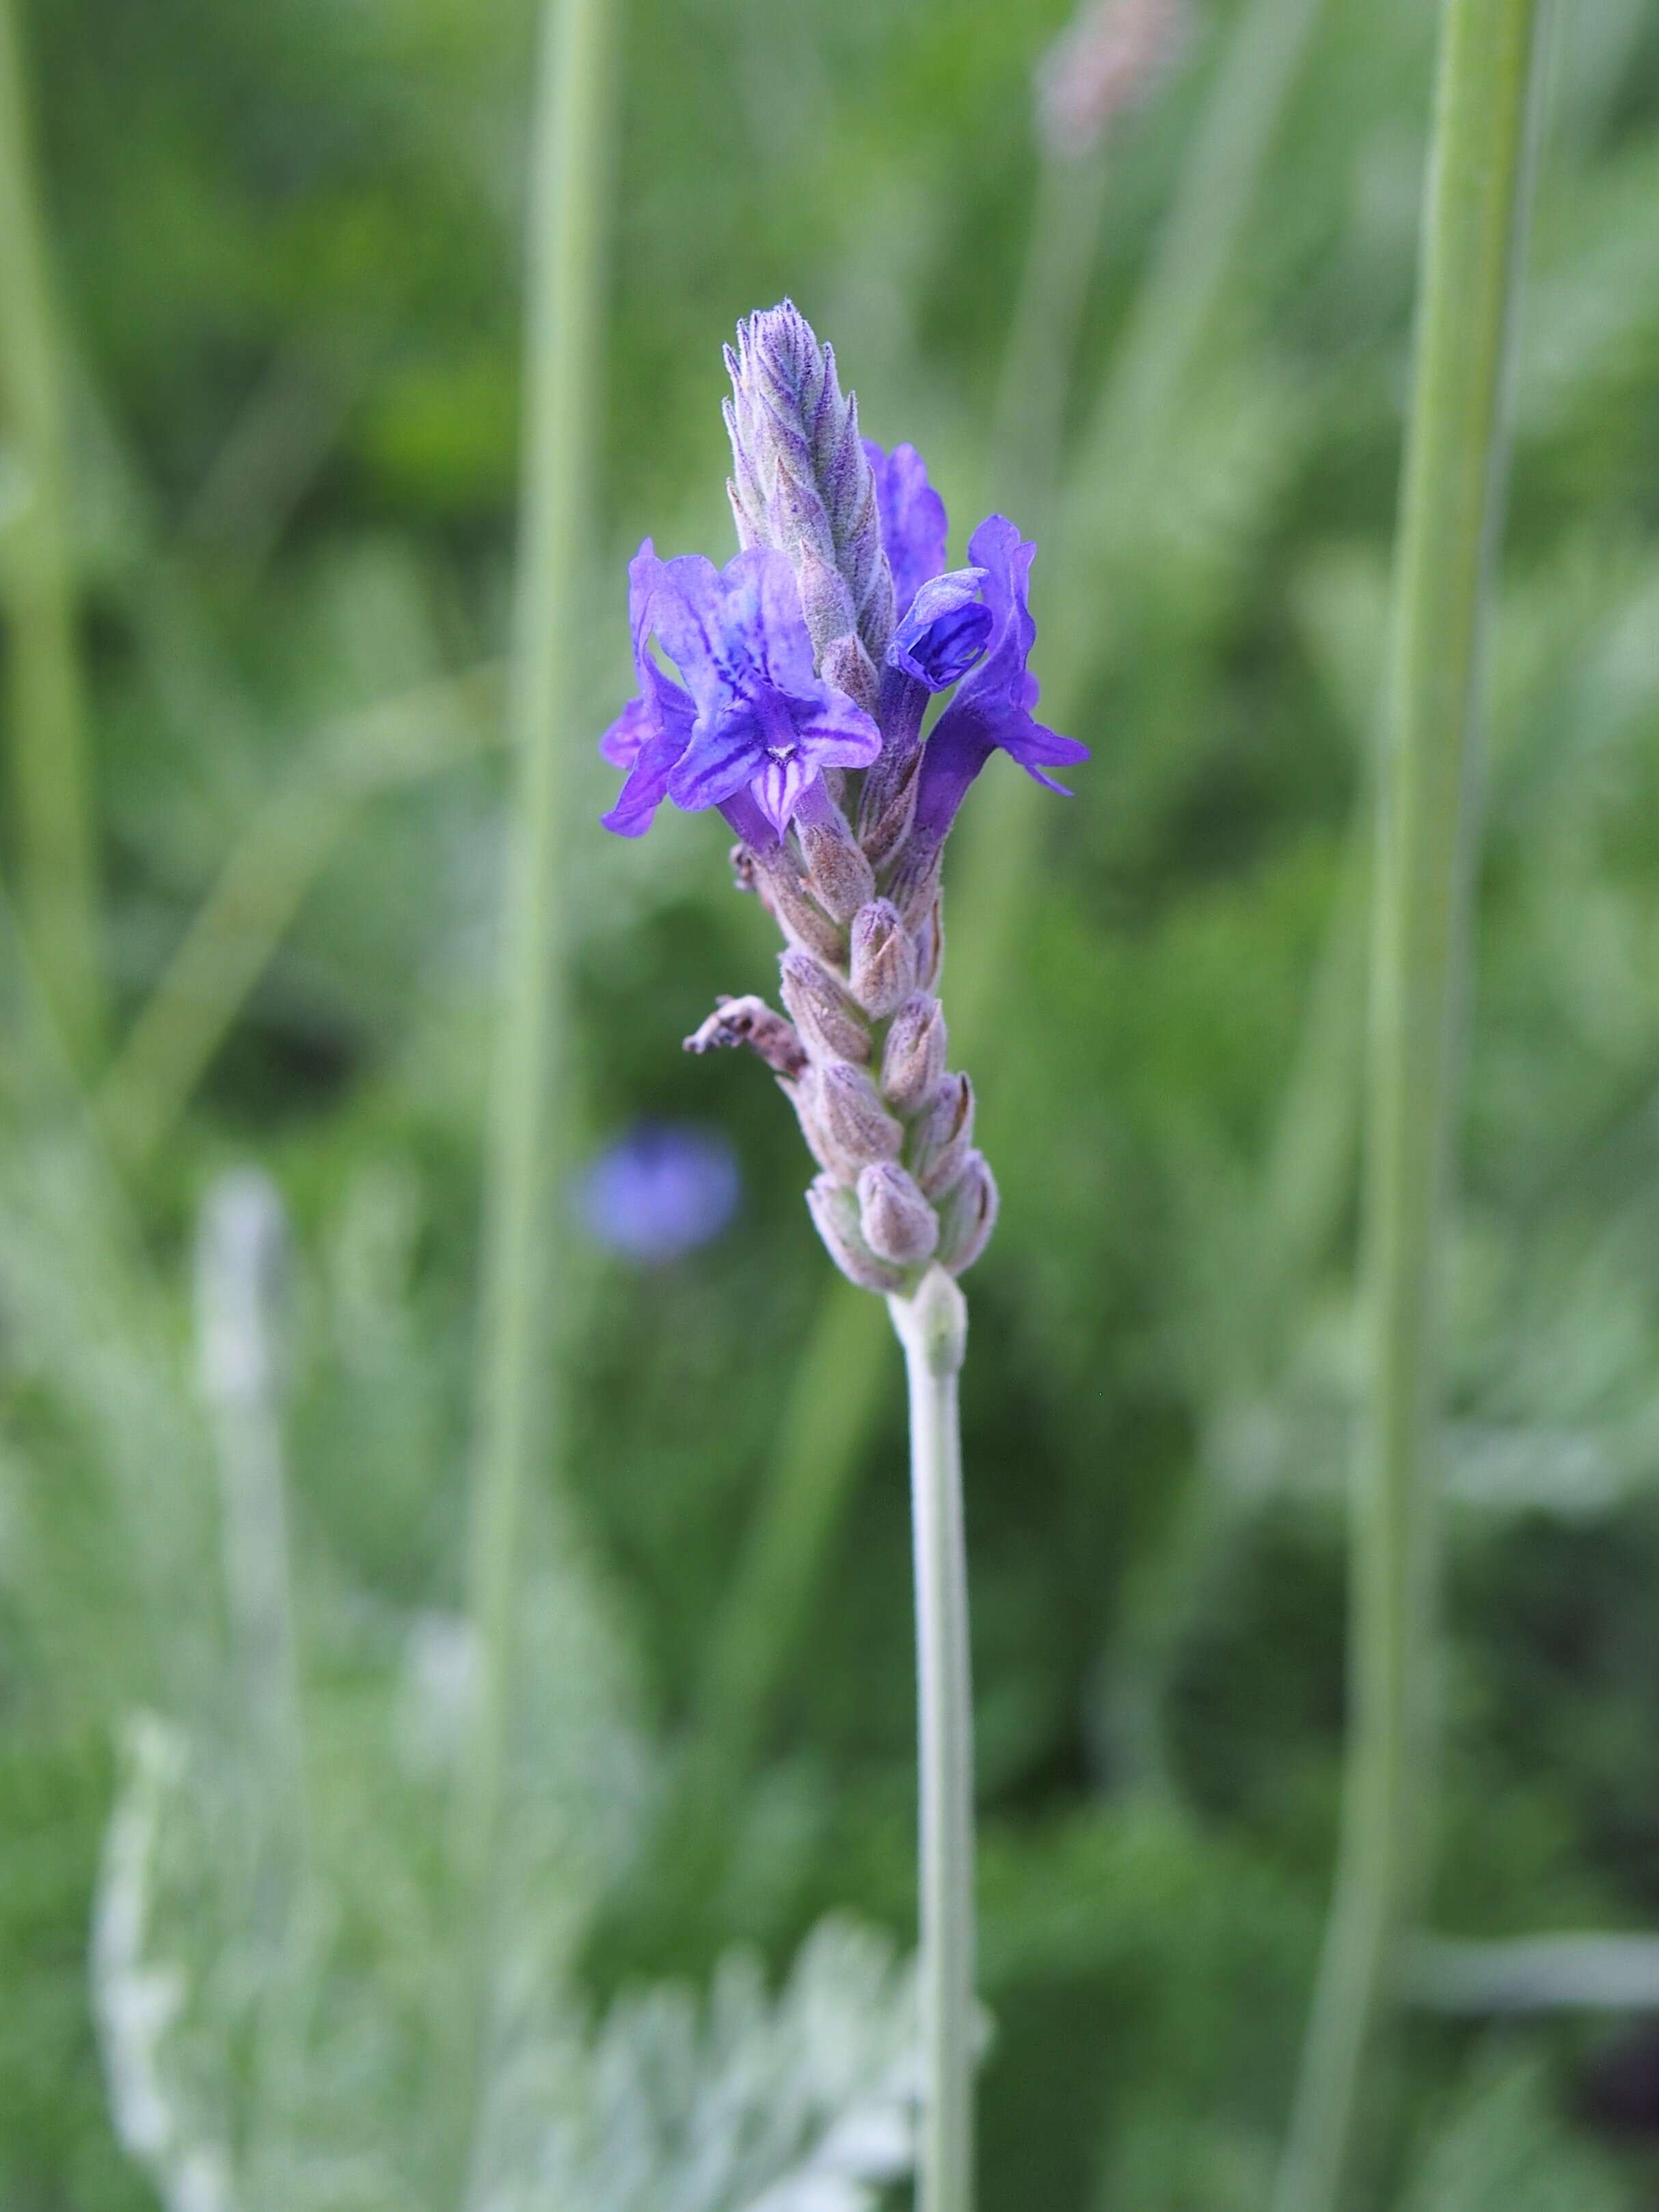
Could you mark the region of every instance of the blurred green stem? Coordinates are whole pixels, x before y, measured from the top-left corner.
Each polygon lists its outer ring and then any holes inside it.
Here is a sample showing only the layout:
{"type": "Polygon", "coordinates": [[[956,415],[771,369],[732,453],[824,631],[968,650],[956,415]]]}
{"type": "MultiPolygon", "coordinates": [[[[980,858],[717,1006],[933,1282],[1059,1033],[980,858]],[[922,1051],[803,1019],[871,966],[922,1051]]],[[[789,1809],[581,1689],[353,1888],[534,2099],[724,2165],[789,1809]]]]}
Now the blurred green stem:
{"type": "Polygon", "coordinates": [[[1088,570],[1086,583],[1066,592],[1052,629],[1050,661],[1067,711],[1073,708],[1090,665],[1112,565],[1125,541],[1133,542],[1143,526],[1142,501],[1156,483],[1193,368],[1257,201],[1261,180],[1303,59],[1326,0],[1244,0],[1213,66],[1209,96],[1181,167],[1176,196],[1114,356],[1110,374],[1080,443],[1063,513],[1062,546],[1066,560],[1088,570]]]}
{"type": "Polygon", "coordinates": [[[1280,2212],[1328,2212],[1345,2197],[1363,2076],[1398,1976],[1400,1942],[1422,1885],[1432,1737],[1431,1433],[1437,1416],[1437,1278],[1464,969],[1465,909],[1473,852],[1480,644],[1501,507],[1505,373],[1525,224],[1538,0],[1445,0],[1427,190],[1412,408],[1405,462],[1379,803],[1379,840],[1372,951],[1365,1244],[1368,1393],[1353,1474],[1351,1546],[1351,1731],[1335,1893],[1276,2202],[1280,2212]]]}
{"type": "Polygon", "coordinates": [[[918,2212],[971,2212],[974,2201],[974,1864],[972,1709],[957,1384],[966,1342],[966,1304],[954,1280],[934,1267],[912,1297],[890,1297],[888,1307],[904,1352],[909,1403],[919,1723],[921,1980],[923,2087],[918,2154],[918,2212]]]}
{"type": "Polygon", "coordinates": [[[819,1565],[834,1541],[850,1473],[858,1464],[886,1397],[890,1358],[879,1307],[869,1294],[836,1279],[827,1289],[794,1375],[780,1431],[780,1443],[735,1571],[733,1597],[713,1619],[696,1717],[726,1770],[742,1771],[754,1757],[778,1677],[809,1603],[819,1565]]]}
{"type": "MultiPolygon", "coordinates": [[[[1177,393],[1206,334],[1322,0],[1248,0],[1217,63],[1189,159],[1087,439],[1067,514],[1135,520],[1139,509],[1111,473],[1134,434],[1145,441],[1137,482],[1152,482],[1177,393]]],[[[882,1333],[869,1299],[848,1310],[836,1285],[827,1290],[800,1358],[800,1366],[712,1659],[704,1702],[712,1724],[755,1742],[794,1655],[815,1582],[839,1531],[884,1398],[869,1377],[882,1352],[882,1333]],[[794,1413],[839,1360],[846,1401],[831,1432],[797,1426],[794,1413]],[[775,1605],[782,1562],[795,1604],[775,1605]]],[[[1006,989],[1017,928],[1042,860],[1045,793],[1009,773],[996,806],[965,815],[952,895],[949,1006],[954,1064],[967,1065],[992,1035],[994,1012],[1006,989]]],[[[1070,340],[1104,201],[1099,155],[1042,183],[1020,299],[1055,321],[1045,332],[1016,323],[1002,391],[1005,422],[1018,402],[1017,363],[1041,348],[1046,366],[1060,357],[1068,376],[1070,340]]],[[[1082,701],[1097,648],[1101,595],[1094,586],[1080,594],[1079,616],[1046,643],[1045,717],[1063,729],[1082,701]]],[[[1028,424],[1015,452],[999,461],[1008,490],[1024,498],[1025,526],[1047,516],[1054,491],[1023,471],[1057,449],[1058,433],[1028,424]]],[[[1063,414],[1064,388],[1048,379],[1037,403],[1063,414]]]]}
{"type": "Polygon", "coordinates": [[[497,679],[488,669],[433,684],[354,714],[300,754],[289,781],[234,848],[126,1036],[99,1091],[99,1109],[113,1153],[129,1171],[145,1166],[168,1134],[363,799],[467,758],[486,741],[483,716],[494,700],[497,679]]]}
{"type": "Polygon", "coordinates": [[[485,1182],[469,1601],[480,1655],[477,1704],[460,1771],[455,1844],[465,1954],[448,2059],[460,2108],[448,2181],[460,2192],[480,2102],[495,1932],[491,1905],[500,1861],[516,1666],[526,1489],[556,1447],[548,1380],[554,1273],[549,1261],[564,1132],[565,919],[562,911],[565,763],[574,742],[573,669],[580,654],[580,597],[597,444],[604,271],[603,237],[616,9],[610,0],[547,0],[539,27],[528,212],[524,470],[507,722],[514,766],[506,868],[497,1041],[485,1182]]]}
{"type": "Polygon", "coordinates": [[[57,346],[42,218],[36,190],[21,43],[12,0],[0,0],[0,398],[3,403],[3,460],[15,477],[16,510],[0,522],[0,589],[3,589],[15,843],[21,914],[46,990],[76,1061],[84,1070],[96,1055],[102,1012],[96,917],[96,873],[76,618],[63,366],[57,346]]]}
{"type": "Polygon", "coordinates": [[[1018,519],[1026,535],[1041,538],[1058,477],[1079,332],[1097,250],[1106,193],[1109,157],[1099,145],[1078,155],[1044,150],[1038,169],[1031,229],[1001,373],[994,442],[997,503],[1018,519]]]}

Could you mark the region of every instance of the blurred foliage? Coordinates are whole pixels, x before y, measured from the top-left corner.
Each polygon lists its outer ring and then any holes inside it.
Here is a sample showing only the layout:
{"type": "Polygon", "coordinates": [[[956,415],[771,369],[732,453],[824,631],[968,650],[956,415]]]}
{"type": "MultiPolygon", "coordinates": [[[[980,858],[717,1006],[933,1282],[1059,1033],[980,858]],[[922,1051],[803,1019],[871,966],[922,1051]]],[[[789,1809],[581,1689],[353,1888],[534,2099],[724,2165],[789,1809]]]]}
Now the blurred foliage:
{"type": "MultiPolygon", "coordinates": [[[[117,1743],[134,1704],[168,1715],[205,1774],[192,1818],[237,1790],[209,1449],[192,1403],[187,1246],[201,1196],[226,1164],[256,1156],[283,1190],[297,1245],[288,1449],[309,1792],[322,1896],[311,2033],[347,2042],[349,2160],[413,2155],[395,2134],[418,2102],[422,1978],[440,1847],[446,1640],[460,1569],[483,1050],[502,805],[500,763],[460,744],[392,789],[347,792],[317,773],[313,740],[363,708],[499,653],[511,545],[528,0],[55,0],[26,9],[58,276],[71,349],[86,638],[118,1036],[144,1002],[228,854],[287,806],[316,876],[181,1121],[118,1188],[34,1012],[9,938],[0,1005],[0,2197],[15,2212],[129,2212],[148,2185],[120,2156],[105,2107],[85,1957],[117,1743]]],[[[1244,2212],[1264,2203],[1308,1984],[1333,1833],[1341,1712],[1340,1490],[1354,1355],[1349,1322],[1362,1026],[1366,772],[1393,511],[1433,9],[1328,0],[1224,296],[1181,396],[1178,434],[1115,556],[1073,726],[1097,746],[1040,880],[974,1072],[1003,1224],[975,1280],[965,1395],[983,1832],[986,2211],[1244,2212]]],[[[1659,17],[1637,0],[1560,12],[1518,383],[1449,1340],[1443,1919],[1497,1935],[1659,1911],[1659,17]]],[[[573,854],[585,1146],[647,1115],[722,1126],[744,1163],[744,1205],[720,1243],[672,1267],[629,1273],[560,1224],[572,1488],[550,1472],[535,1540],[532,1706],[574,1746],[526,1743],[519,1829],[525,2001],[639,2019],[683,2079],[718,2068],[681,2000],[622,1997],[620,1968],[698,1983],[741,1941],[775,1985],[829,1911],[852,1911],[903,1942],[913,1913],[908,1526],[897,1365],[763,1759],[723,1776],[672,1912],[642,1916],[621,1950],[578,1944],[604,1895],[636,1874],[823,1280],[798,1141],[770,1085],[677,1045],[718,990],[764,988],[771,955],[762,918],[734,897],[705,821],[665,820],[647,848],[578,836],[573,854]]],[[[582,676],[596,731],[624,694],[622,562],[647,528],[665,551],[726,544],[719,346],[736,316],[788,290],[833,339],[867,429],[922,446],[957,526],[991,497],[997,385],[1036,197],[1027,75],[1061,6],[639,0],[628,11],[602,538],[582,676]]],[[[1487,2204],[1659,2205],[1659,2069],[1608,2028],[1416,2026],[1379,2085],[1376,2179],[1418,2212],[1487,2204]],[[1617,2142],[1595,2085],[1624,2051],[1617,2142]]],[[[1082,318],[1073,435],[1109,364],[1233,9],[1200,10],[1182,72],[1109,155],[1104,222],[1082,318]]],[[[398,2202],[400,2184],[352,2166],[282,2203],[398,2202]]],[[[1036,574],[1039,627],[1076,587],[1053,552],[1036,574]]],[[[974,834],[994,838],[1007,783],[985,780],[974,834]]]]}

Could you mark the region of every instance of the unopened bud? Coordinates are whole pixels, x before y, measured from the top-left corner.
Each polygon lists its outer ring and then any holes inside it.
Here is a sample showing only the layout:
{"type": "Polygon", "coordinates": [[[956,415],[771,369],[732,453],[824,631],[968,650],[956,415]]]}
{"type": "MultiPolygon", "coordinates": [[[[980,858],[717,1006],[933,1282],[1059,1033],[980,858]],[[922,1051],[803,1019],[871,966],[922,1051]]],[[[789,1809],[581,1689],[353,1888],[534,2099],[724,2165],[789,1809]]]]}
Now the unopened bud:
{"type": "Polygon", "coordinates": [[[963,1273],[981,1254],[994,1227],[999,1203],[996,1183],[981,1153],[971,1152],[957,1183],[940,1204],[941,1228],[938,1255],[940,1262],[952,1275],[963,1273]]]}
{"type": "Polygon", "coordinates": [[[915,957],[910,939],[896,908],[886,899],[877,899],[865,905],[853,919],[850,930],[850,981],[854,998],[874,1018],[882,1019],[892,1013],[915,988],[915,957]]]}
{"type": "Polygon", "coordinates": [[[831,629],[819,629],[808,612],[816,656],[830,681],[869,708],[875,696],[874,670],[884,660],[893,623],[893,593],[887,558],[882,546],[873,472],[860,438],[855,402],[839,387],[832,349],[821,345],[804,318],[787,301],[738,325],[736,348],[726,353],[734,390],[726,418],[733,448],[732,503],[742,543],[781,546],[800,572],[809,552],[840,574],[848,599],[831,629]],[[860,639],[872,678],[866,688],[855,666],[831,675],[828,667],[830,641],[849,631],[860,639]]]}
{"type": "Polygon", "coordinates": [[[850,635],[854,629],[855,611],[848,582],[812,544],[802,544],[796,556],[802,612],[816,652],[821,656],[830,641],[850,635]]]}
{"type": "Polygon", "coordinates": [[[919,993],[905,1001],[895,1015],[887,1036],[881,1068],[881,1090],[890,1103],[902,1112],[914,1112],[928,1100],[944,1072],[946,1046],[944,1020],[938,1000],[919,993]]]}
{"type": "Polygon", "coordinates": [[[822,909],[801,882],[790,855],[780,848],[773,848],[765,857],[754,854],[757,887],[762,900],[791,943],[832,964],[839,965],[848,955],[845,930],[822,909]]]}
{"type": "Polygon", "coordinates": [[[817,1109],[817,1068],[808,1065],[797,1080],[780,1080],[780,1087],[794,1108],[805,1141],[819,1167],[831,1178],[849,1182],[856,1180],[857,1164],[843,1158],[834,1146],[817,1109]]]}
{"type": "Polygon", "coordinates": [[[881,687],[876,667],[858,635],[849,631],[831,638],[821,651],[820,671],[825,681],[853,699],[866,713],[873,716],[878,710],[881,687]]]}
{"type": "Polygon", "coordinates": [[[903,1133],[898,1121],[885,1110],[869,1076],[862,1069],[838,1060],[818,1068],[812,1086],[811,1106],[821,1129],[835,1155],[830,1165],[839,1173],[848,1164],[854,1171],[846,1179],[854,1181],[858,1170],[872,1161],[898,1158],[903,1133]]]}
{"type": "Polygon", "coordinates": [[[871,1042],[862,1018],[835,980],[817,960],[798,951],[792,951],[781,957],[781,990],[785,1005],[814,1058],[859,1062],[869,1060],[871,1042]]]}
{"type": "Polygon", "coordinates": [[[908,1174],[892,1162],[868,1165],[860,1175],[857,1186],[860,1225],[866,1243],[878,1257],[901,1266],[914,1266],[931,1256],[939,1241],[939,1220],[908,1174]]]}
{"type": "Polygon", "coordinates": [[[919,782],[920,755],[915,755],[901,769],[888,771],[885,756],[876,763],[867,775],[861,794],[859,823],[860,841],[872,862],[878,866],[896,851],[909,832],[915,815],[919,782]]]}
{"type": "Polygon", "coordinates": [[[914,1148],[915,1171],[920,1187],[929,1198],[938,1200],[960,1178],[971,1152],[975,1103],[971,1082],[966,1074],[955,1073],[944,1076],[916,1130],[914,1148]]]}
{"type": "Polygon", "coordinates": [[[938,841],[924,841],[919,835],[905,848],[895,871],[890,894],[908,927],[918,929],[927,921],[939,899],[942,848],[938,841]]]}
{"type": "Polygon", "coordinates": [[[825,792],[816,795],[820,802],[815,812],[798,814],[797,826],[806,865],[807,883],[817,900],[837,922],[847,923],[873,896],[874,879],[872,866],[839,810],[825,792]]]}
{"type": "Polygon", "coordinates": [[[936,892],[930,910],[915,928],[913,942],[915,947],[918,987],[925,990],[936,992],[942,969],[945,945],[942,919],[942,900],[936,892]]]}
{"type": "Polygon", "coordinates": [[[753,456],[742,435],[731,400],[722,402],[722,411],[732,444],[734,470],[726,487],[741,550],[766,544],[765,498],[757,474],[753,456]]]}
{"type": "Polygon", "coordinates": [[[899,1268],[882,1261],[870,1249],[860,1231],[859,1203],[853,1192],[825,1175],[816,1178],[806,1192],[807,1204],[822,1241],[837,1267],[855,1285],[880,1292],[890,1292],[901,1287],[905,1278],[899,1268]]]}

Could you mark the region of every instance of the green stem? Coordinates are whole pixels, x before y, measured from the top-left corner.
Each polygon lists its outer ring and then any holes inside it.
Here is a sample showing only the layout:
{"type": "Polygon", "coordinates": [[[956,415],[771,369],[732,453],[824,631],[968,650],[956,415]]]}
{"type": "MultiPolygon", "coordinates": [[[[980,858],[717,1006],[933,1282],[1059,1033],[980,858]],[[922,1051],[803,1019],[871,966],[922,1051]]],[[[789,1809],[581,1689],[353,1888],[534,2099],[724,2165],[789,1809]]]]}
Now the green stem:
{"type": "Polygon", "coordinates": [[[1380,835],[1372,954],[1365,1266],[1370,1375],[1352,1486],[1350,1738],[1336,1887],[1278,2194],[1279,2212],[1328,2212],[1340,2201],[1352,2158],[1359,2084],[1394,1992],[1401,1942],[1423,1884],[1425,1774],[1431,1764],[1431,1438],[1437,1399],[1436,1295],[1449,1121],[1464,974],[1465,903],[1473,851],[1480,646],[1501,507],[1504,386],[1526,212],[1538,0],[1445,0],[1428,181],[1412,409],[1405,463],[1379,810],[1380,835]]]}
{"type": "Polygon", "coordinates": [[[547,1263],[562,1140],[566,979],[561,896],[567,758],[574,742],[572,670],[582,641],[579,605],[597,430],[603,275],[602,244],[616,9],[610,0],[547,0],[540,28],[529,204],[525,459],[507,728],[514,763],[505,893],[496,1051],[486,1166],[469,1601],[480,1653],[477,1706],[459,1779],[456,1844],[468,1957],[452,2031],[451,2078],[463,2106],[450,2180],[457,2188],[475,2125],[485,2050],[494,1947],[490,1905],[499,1863],[516,1668],[526,1490],[553,1449],[555,1409],[548,1389],[552,1272],[547,1263]]]}
{"type": "Polygon", "coordinates": [[[8,457],[21,474],[19,508],[0,528],[0,581],[5,619],[12,783],[21,911],[43,980],[76,1061],[85,1068],[95,1055],[103,1014],[97,942],[95,863],[76,617],[63,371],[54,327],[41,213],[37,199],[21,45],[11,0],[0,0],[0,394],[8,457]]]}
{"type": "Polygon", "coordinates": [[[918,2212],[973,2212],[975,2039],[972,1717],[957,1383],[966,1341],[966,1304],[952,1279],[934,1267],[911,1298],[894,1297],[887,1303],[905,1355],[909,1407],[918,1676],[921,2018],[924,2083],[918,2157],[918,2212]]]}

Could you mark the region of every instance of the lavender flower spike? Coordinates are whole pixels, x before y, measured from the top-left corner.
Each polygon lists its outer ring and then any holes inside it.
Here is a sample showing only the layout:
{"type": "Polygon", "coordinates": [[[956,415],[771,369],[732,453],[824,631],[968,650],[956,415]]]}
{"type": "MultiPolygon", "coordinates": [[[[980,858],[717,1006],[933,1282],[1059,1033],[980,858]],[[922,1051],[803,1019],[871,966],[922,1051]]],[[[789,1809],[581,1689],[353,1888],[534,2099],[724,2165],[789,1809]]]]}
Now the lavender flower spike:
{"type": "Polygon", "coordinates": [[[832,1259],[862,1286],[908,1297],[933,1268],[960,1273],[979,1255],[994,1221],[995,1185],[971,1141],[971,1086],[946,1066],[946,1032],[936,988],[942,940],[939,854],[964,793],[994,750],[1006,750],[1041,781],[1087,750],[1035,720],[1037,686],[1026,665],[1036,632],[1027,599],[1033,548],[1006,518],[993,515],[973,533],[968,566],[948,568],[948,515],[915,447],[861,444],[854,400],[839,389],[833,356],[788,302],[741,325],[731,366],[732,501],[743,550],[723,570],[699,555],[660,561],[647,539],[630,568],[630,623],[639,692],[602,741],[605,756],[629,774],[607,825],[637,836],[665,797],[687,811],[718,808],[739,838],[732,854],[740,884],[757,892],[785,936],[781,1014],[752,995],[725,1001],[688,1044],[743,1043],[769,1065],[794,1107],[819,1168],[811,1210],[832,1259]],[[952,693],[930,736],[923,733],[932,700],[952,693]]]}
{"type": "Polygon", "coordinates": [[[972,1755],[957,1388],[966,1344],[966,1305],[955,1280],[983,1251],[997,1219],[997,1183],[973,1140],[974,1094],[966,1075],[951,1072],[938,981],[944,942],[939,881],[942,848],[966,789],[994,750],[1006,750],[1041,781],[1087,749],[1036,722],[1028,582],[1034,549],[1004,517],[992,516],[972,536],[968,567],[947,570],[947,514],[915,448],[861,446],[854,399],[840,391],[833,357],[788,301],[741,325],[731,367],[732,503],[742,550],[723,571],[696,556],[660,563],[647,541],[629,574],[637,696],[605,738],[605,756],[629,772],[611,826],[637,835],[665,795],[686,809],[719,808],[739,839],[731,854],[738,887],[756,892],[784,933],[780,1014],[753,994],[724,1000],[686,1042],[695,1053],[742,1043],[775,1073],[818,1169],[805,1194],[810,1216],[833,1263],[856,1285],[884,1297],[904,1352],[908,1388],[917,1590],[922,1952],[918,2203],[961,2212],[973,2202],[972,1755]],[[932,700],[955,694],[927,735],[932,700]],[[653,640],[684,681],[673,681],[653,657],[653,640]]]}

